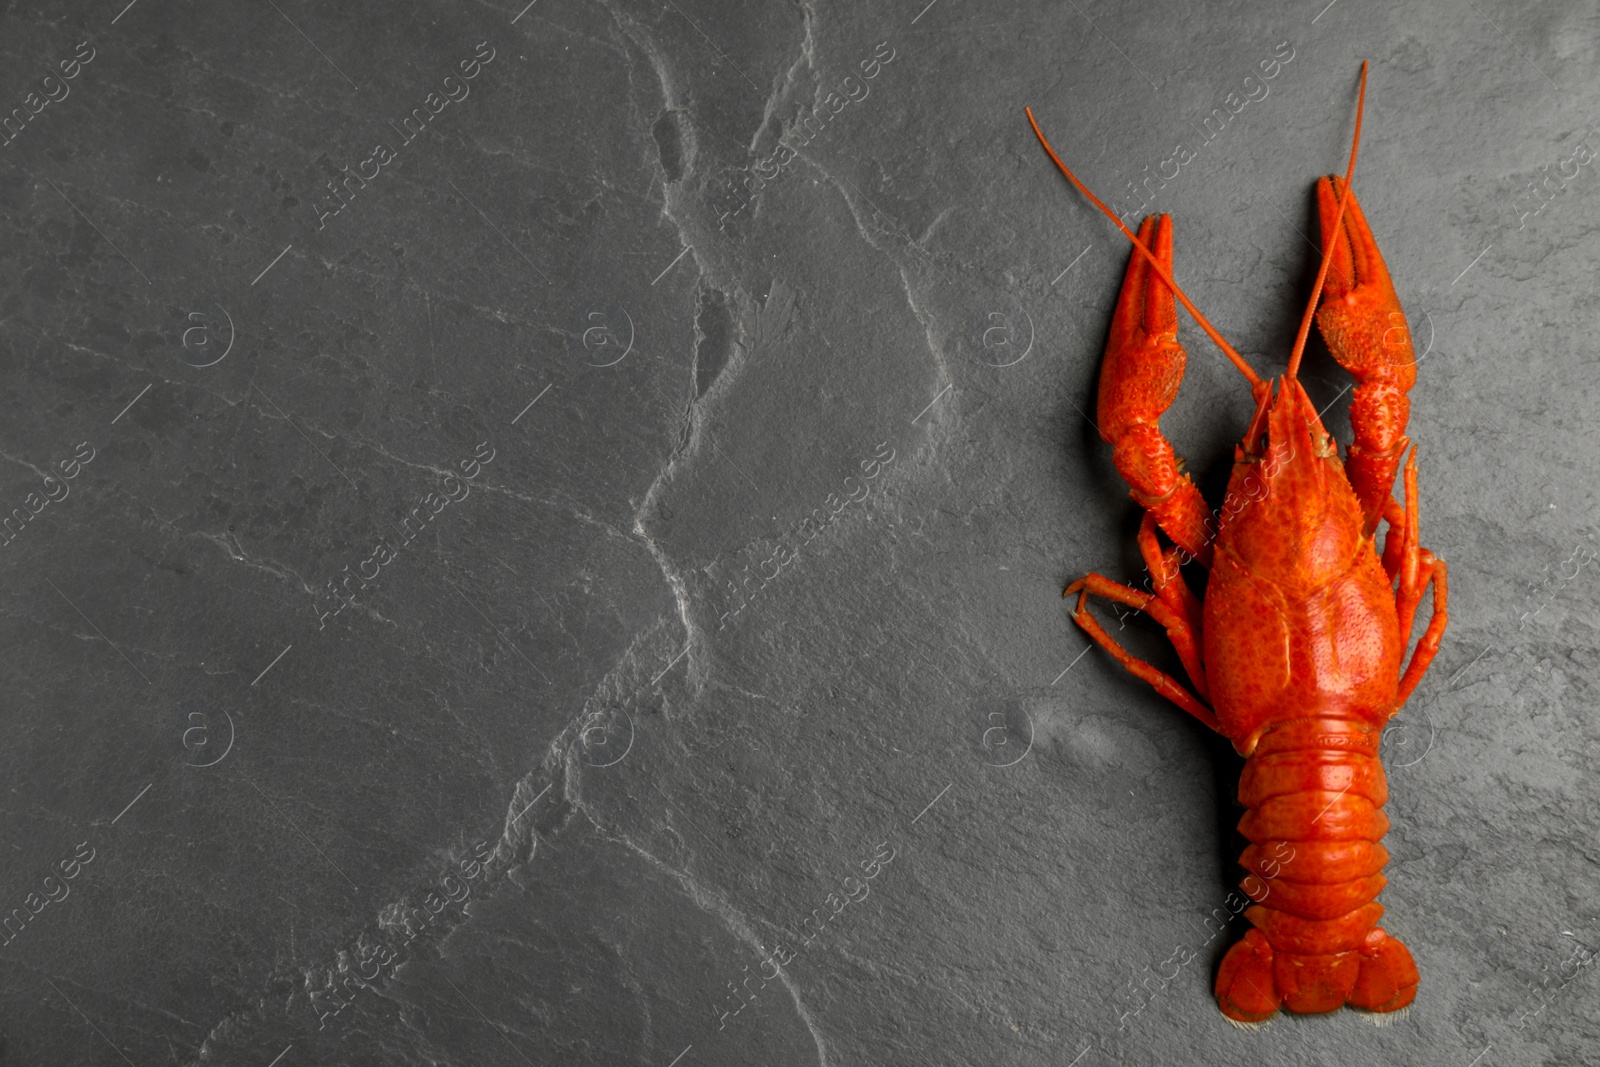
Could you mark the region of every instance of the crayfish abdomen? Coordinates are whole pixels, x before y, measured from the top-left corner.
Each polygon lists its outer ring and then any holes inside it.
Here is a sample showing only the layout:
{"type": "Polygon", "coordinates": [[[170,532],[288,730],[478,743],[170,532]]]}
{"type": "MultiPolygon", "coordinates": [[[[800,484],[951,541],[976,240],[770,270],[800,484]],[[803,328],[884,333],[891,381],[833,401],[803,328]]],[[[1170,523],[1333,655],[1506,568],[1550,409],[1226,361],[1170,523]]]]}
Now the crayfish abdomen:
{"type": "Polygon", "coordinates": [[[1374,899],[1386,881],[1381,871],[1389,856],[1379,842],[1390,826],[1381,809],[1388,797],[1387,784],[1377,752],[1381,729],[1355,718],[1304,717],[1277,721],[1261,735],[1240,779],[1239,800],[1249,809],[1238,828],[1251,843],[1240,859],[1249,873],[1242,887],[1256,903],[1245,912],[1254,928],[1227,953],[1216,981],[1219,1001],[1227,1017],[1247,1023],[1267,1018],[1281,1006],[1298,1013],[1327,1012],[1345,1005],[1381,1013],[1405,1007],[1414,997],[1419,976],[1407,948],[1376,925],[1384,910],[1374,899]]]}

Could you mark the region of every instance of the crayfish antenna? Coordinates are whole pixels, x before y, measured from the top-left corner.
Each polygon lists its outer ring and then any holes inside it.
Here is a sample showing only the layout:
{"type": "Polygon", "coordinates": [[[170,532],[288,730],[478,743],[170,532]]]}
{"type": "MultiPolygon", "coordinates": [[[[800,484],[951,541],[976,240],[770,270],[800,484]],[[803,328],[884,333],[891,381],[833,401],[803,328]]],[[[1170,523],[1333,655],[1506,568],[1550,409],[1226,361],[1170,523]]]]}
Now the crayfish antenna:
{"type": "Polygon", "coordinates": [[[1190,300],[1166,268],[1126,225],[1097,197],[1085,185],[1064,163],[1054,151],[1040,128],[1029,107],[1025,107],[1025,112],[1038,139],[1054,163],[1076,188],[1109,218],[1145,258],[1153,269],[1171,289],[1176,297],[1196,320],[1204,331],[1254,387],[1262,382],[1260,377],[1190,300]]]}
{"type": "Polygon", "coordinates": [[[1344,214],[1357,157],[1364,105],[1364,101],[1369,63],[1364,59],[1361,69],[1357,112],[1349,157],[1343,187],[1340,192],[1333,231],[1324,248],[1320,268],[1308,303],[1302,318],[1286,371],[1286,378],[1292,380],[1296,378],[1311,325],[1337,243],[1341,234],[1344,214]]]}

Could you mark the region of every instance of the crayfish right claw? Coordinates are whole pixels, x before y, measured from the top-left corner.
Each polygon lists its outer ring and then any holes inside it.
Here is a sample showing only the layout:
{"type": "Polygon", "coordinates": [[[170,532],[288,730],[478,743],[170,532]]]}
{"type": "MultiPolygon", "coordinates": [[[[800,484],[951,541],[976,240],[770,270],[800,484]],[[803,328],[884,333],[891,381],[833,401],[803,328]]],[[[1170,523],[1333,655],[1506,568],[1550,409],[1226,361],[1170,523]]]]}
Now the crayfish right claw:
{"type": "Polygon", "coordinates": [[[1344,215],[1337,241],[1332,239],[1340,192],[1346,190],[1342,178],[1331,176],[1318,179],[1317,190],[1321,246],[1326,249],[1332,241],[1332,255],[1316,320],[1334,358],[1361,382],[1384,379],[1408,390],[1414,382],[1414,355],[1406,321],[1386,265],[1354,193],[1348,192],[1344,215]]]}
{"type": "Polygon", "coordinates": [[[1409,416],[1408,393],[1416,381],[1415,358],[1410,332],[1387,268],[1356,198],[1338,177],[1323,177],[1316,185],[1323,248],[1333,247],[1316,321],[1332,355],[1356,380],[1350,412],[1353,441],[1346,458],[1346,472],[1363,510],[1364,532],[1371,536],[1389,498],[1406,441],[1405,432],[1409,416]],[[1341,190],[1347,197],[1337,240],[1333,235],[1341,190]]]}

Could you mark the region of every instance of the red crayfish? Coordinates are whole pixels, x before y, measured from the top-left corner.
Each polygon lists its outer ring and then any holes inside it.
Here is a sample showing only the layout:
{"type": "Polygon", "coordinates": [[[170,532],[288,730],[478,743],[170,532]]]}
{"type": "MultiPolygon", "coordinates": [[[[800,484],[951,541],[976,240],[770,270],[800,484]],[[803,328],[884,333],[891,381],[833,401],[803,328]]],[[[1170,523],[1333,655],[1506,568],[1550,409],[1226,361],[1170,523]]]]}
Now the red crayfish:
{"type": "Polygon", "coordinates": [[[1347,174],[1317,180],[1322,262],[1284,374],[1274,382],[1260,378],[1186,297],[1172,277],[1172,225],[1168,215],[1146,217],[1136,236],[1062,164],[1028,111],[1036,136],[1064,175],[1123,231],[1134,245],[1105,350],[1098,392],[1098,427],[1144,515],[1137,541],[1154,589],[1147,594],[1093,573],[1069,585],[1063,595],[1078,594],[1074,621],[1128,670],[1231,742],[1246,761],[1239,785],[1245,892],[1256,902],[1244,913],[1254,927],[1225,954],[1214,992],[1225,1017],[1241,1024],[1259,1023],[1282,1009],[1298,1013],[1327,1012],[1345,1006],[1381,1014],[1406,1008],[1415,997],[1420,976],[1408,948],[1377,924],[1384,910],[1374,899],[1384,884],[1387,783],[1378,753],[1381,730],[1412,693],[1435,655],[1448,617],[1446,564],[1419,544],[1416,450],[1405,435],[1415,368],[1411,339],[1389,273],[1350,187],[1359,143],[1368,65],[1364,64],[1347,174]],[[1176,298],[1249,381],[1257,408],[1235,456],[1225,506],[1213,516],[1157,423],[1177,395],[1186,360],[1177,338],[1176,298]],[[1313,315],[1332,356],[1355,380],[1351,411],[1353,441],[1342,460],[1297,375],[1313,315]],[[1165,629],[1190,686],[1126,651],[1089,613],[1091,593],[1144,612],[1165,629]],[[1427,585],[1433,585],[1432,619],[1402,671],[1415,615],[1427,585]],[[1210,571],[1203,603],[1188,586],[1178,567],[1191,559],[1210,571]],[[1409,448],[1404,467],[1404,507],[1391,493],[1409,448]],[[1380,520],[1388,527],[1380,551],[1375,540],[1380,520]],[[1292,846],[1291,862],[1281,864],[1282,841],[1292,846]]]}

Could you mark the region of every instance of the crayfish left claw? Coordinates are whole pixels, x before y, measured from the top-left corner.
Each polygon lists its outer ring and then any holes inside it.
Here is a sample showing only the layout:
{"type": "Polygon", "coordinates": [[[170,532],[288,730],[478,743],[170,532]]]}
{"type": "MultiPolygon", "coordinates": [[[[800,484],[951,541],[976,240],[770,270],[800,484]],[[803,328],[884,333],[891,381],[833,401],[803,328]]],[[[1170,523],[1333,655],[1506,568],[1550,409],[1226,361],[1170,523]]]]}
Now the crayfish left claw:
{"type": "Polygon", "coordinates": [[[1387,268],[1354,194],[1349,192],[1337,241],[1332,237],[1343,180],[1333,176],[1318,180],[1317,195],[1323,248],[1332,243],[1332,255],[1316,320],[1331,354],[1356,380],[1351,409],[1353,441],[1346,458],[1346,472],[1363,510],[1364,532],[1371,535],[1387,504],[1407,441],[1405,433],[1409,415],[1408,393],[1416,381],[1415,360],[1409,329],[1387,268]]]}
{"type": "MultiPolygon", "coordinates": [[[[1152,512],[1167,535],[1189,555],[1208,563],[1211,555],[1204,502],[1191,480],[1183,473],[1172,445],[1159,429],[1158,420],[1175,400],[1183,375],[1187,356],[1178,341],[1175,294],[1143,255],[1133,251],[1114,315],[1102,366],[1098,397],[1100,435],[1114,447],[1114,462],[1140,504],[1152,512]]],[[[1170,274],[1172,261],[1172,227],[1169,215],[1145,217],[1138,238],[1170,274]]]]}

